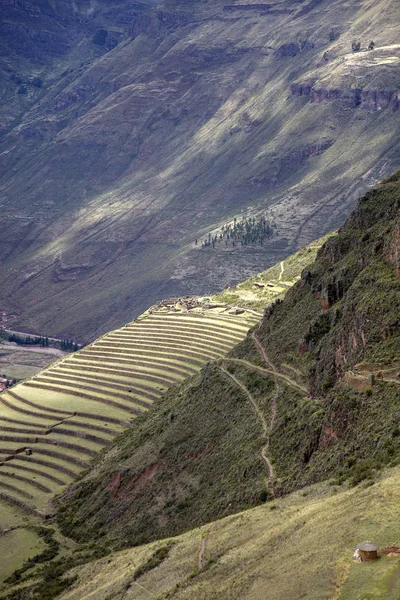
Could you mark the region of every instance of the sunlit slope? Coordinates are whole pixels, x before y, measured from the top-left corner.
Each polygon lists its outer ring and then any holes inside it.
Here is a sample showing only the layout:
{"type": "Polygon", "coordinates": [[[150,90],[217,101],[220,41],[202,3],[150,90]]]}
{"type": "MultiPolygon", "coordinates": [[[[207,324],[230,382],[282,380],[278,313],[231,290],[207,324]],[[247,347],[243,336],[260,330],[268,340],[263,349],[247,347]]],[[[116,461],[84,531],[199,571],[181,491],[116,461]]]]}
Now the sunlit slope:
{"type": "Polygon", "coordinates": [[[312,0],[265,3],[239,1],[231,11],[225,0],[211,2],[179,0],[49,2],[26,0],[22,3],[2,2],[4,16],[0,39],[4,61],[0,67],[0,154],[0,199],[3,228],[0,244],[0,307],[17,315],[19,325],[54,336],[90,341],[140,313],[162,296],[212,293],[265,269],[305,244],[342,223],[360,192],[399,167],[398,93],[400,89],[398,7],[396,0],[312,0]],[[240,217],[268,218],[276,224],[273,237],[262,245],[219,244],[202,250],[200,241],[240,217]],[[352,41],[361,42],[361,52],[352,52],[352,41]],[[371,40],[375,50],[366,50],[371,40]]]}
{"type": "Polygon", "coordinates": [[[336,231],[330,233],[316,240],[285,259],[266,270],[251,277],[235,286],[226,289],[212,296],[212,300],[216,302],[233,303],[238,306],[250,308],[257,310],[262,310],[276,300],[284,297],[288,289],[294,285],[301,277],[302,270],[315,261],[318,251],[330,236],[336,235],[336,231]]]}
{"type": "Polygon", "coordinates": [[[343,490],[323,484],[294,493],[283,499],[226,518],[171,539],[120,552],[75,570],[79,578],[73,589],[60,596],[64,600],[102,600],[122,597],[126,600],[139,600],[148,598],[194,600],[261,600],[291,600],[303,598],[307,600],[373,600],[377,599],[396,600],[400,597],[400,557],[383,557],[374,563],[356,563],[351,555],[359,542],[372,538],[382,548],[400,544],[400,471],[398,467],[388,472],[378,483],[369,487],[343,490]],[[149,568],[149,560],[157,550],[171,544],[168,556],[155,568],[149,568]]]}
{"type": "Polygon", "coordinates": [[[166,388],[180,382],[200,369],[207,361],[221,357],[245,336],[248,330],[258,319],[250,311],[237,315],[227,307],[224,314],[197,307],[197,312],[179,312],[176,308],[153,308],[140,319],[107,334],[75,354],[70,355],[26,381],[0,395],[0,498],[17,505],[29,512],[46,512],[53,495],[73,480],[79,472],[88,467],[91,460],[120,432],[131,425],[133,418],[152,408],[166,388]]]}

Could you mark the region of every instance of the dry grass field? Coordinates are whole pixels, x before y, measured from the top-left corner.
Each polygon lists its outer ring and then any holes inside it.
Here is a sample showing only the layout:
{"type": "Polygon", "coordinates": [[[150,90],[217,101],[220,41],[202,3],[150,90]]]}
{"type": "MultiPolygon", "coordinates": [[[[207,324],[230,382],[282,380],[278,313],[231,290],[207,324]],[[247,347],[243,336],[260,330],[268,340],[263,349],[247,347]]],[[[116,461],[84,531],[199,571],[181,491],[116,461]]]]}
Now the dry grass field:
{"type": "Polygon", "coordinates": [[[257,600],[264,598],[270,600],[397,600],[400,596],[400,556],[382,556],[377,562],[358,563],[353,560],[353,552],[359,542],[372,538],[382,548],[400,545],[400,471],[398,467],[386,472],[374,486],[344,489],[322,484],[310,487],[273,502],[226,518],[171,539],[124,551],[77,569],[78,581],[72,589],[60,596],[61,600],[105,600],[121,598],[128,600],[166,599],[183,600],[257,600]],[[151,560],[157,550],[168,547],[164,560],[153,569],[151,560]]]}

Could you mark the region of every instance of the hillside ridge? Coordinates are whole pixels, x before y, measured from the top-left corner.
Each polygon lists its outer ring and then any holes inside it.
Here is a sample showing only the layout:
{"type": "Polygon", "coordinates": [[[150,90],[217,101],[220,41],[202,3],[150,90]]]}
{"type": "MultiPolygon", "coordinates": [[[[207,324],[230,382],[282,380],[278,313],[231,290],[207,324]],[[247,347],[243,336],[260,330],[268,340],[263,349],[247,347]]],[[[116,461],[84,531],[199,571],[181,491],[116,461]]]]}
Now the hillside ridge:
{"type": "MultiPolygon", "coordinates": [[[[275,575],[264,568],[265,551],[271,563],[271,546],[287,571],[291,544],[306,544],[299,557],[310,556],[310,567],[301,572],[305,598],[312,580],[315,594],[352,600],[364,585],[348,554],[360,534],[377,539],[380,544],[396,548],[396,526],[391,510],[395,503],[400,445],[399,427],[399,327],[400,171],[360,199],[357,208],[335,235],[298,253],[301,278],[294,271],[294,258],[225,293],[227,297],[237,295],[241,301],[251,289],[250,306],[259,306],[263,295],[274,289],[276,300],[266,306],[262,319],[225,355],[209,360],[201,369],[164,393],[156,410],[136,417],[134,428],[126,429],[59,498],[55,534],[45,527],[48,549],[41,560],[49,561],[41,572],[29,562],[8,579],[13,600],[86,597],[92,600],[104,600],[111,594],[136,594],[141,590],[164,599],[172,596],[212,598],[218,586],[220,598],[254,597],[274,580],[274,597],[281,600],[293,591],[293,580],[276,567],[275,575]],[[232,551],[235,555],[243,550],[251,568],[238,570],[234,582],[221,565],[232,551]],[[175,572],[176,548],[186,548],[190,548],[184,574],[175,572]],[[251,541],[261,520],[268,543],[264,553],[251,541]],[[327,537],[326,524],[342,523],[348,534],[344,542],[342,530],[327,537]],[[248,547],[235,529],[242,521],[250,525],[248,547]],[[317,555],[321,537],[335,540],[329,548],[323,544],[324,568],[317,555]],[[282,300],[280,286],[289,272],[294,280],[282,300]],[[232,526],[227,548],[221,532],[232,526]],[[125,558],[133,560],[134,568],[127,576],[125,558]],[[106,576],[108,563],[121,575],[106,576]],[[309,249],[317,257],[306,267],[309,249]],[[172,577],[160,577],[165,564],[172,577]],[[320,575],[315,576],[315,566],[320,564],[320,575]],[[66,557],[58,554],[61,543],[66,557]],[[376,498],[386,499],[377,507],[376,498]]],[[[209,322],[212,317],[187,315],[188,305],[197,301],[181,299],[170,314],[171,298],[134,324],[141,332],[147,320],[154,322],[159,335],[168,322],[175,334],[177,318],[209,322]]],[[[370,577],[389,600],[396,597],[398,585],[398,554],[394,561],[383,559],[370,577]]],[[[212,344],[222,337],[230,338],[234,321],[226,331],[211,326],[212,344]]],[[[101,344],[99,358],[108,360],[107,335],[93,345],[101,344]]],[[[246,314],[243,308],[229,308],[234,319],[246,314]]],[[[205,301],[211,307],[224,310],[213,298],[205,301]]],[[[185,329],[197,344],[192,323],[185,329]]],[[[23,483],[23,476],[13,482],[14,487],[23,483]]]]}
{"type": "MultiPolygon", "coordinates": [[[[60,519],[61,528],[80,539],[99,534],[117,548],[181,533],[190,525],[201,525],[241,509],[328,478],[340,484],[346,480],[353,483],[374,478],[383,465],[395,463],[400,449],[397,424],[399,415],[399,293],[398,260],[399,188],[384,185],[366,195],[336,236],[329,238],[317,252],[316,261],[303,270],[301,278],[285,295],[266,308],[264,319],[226,357],[209,362],[198,375],[180,388],[167,392],[157,413],[143,420],[117,443],[109,457],[104,456],[93,471],[70,492],[60,519]],[[265,424],[273,422],[273,426],[265,437],[265,424]],[[149,469],[155,469],[151,478],[145,476],[149,469]],[[268,463],[264,457],[267,440],[268,463]]],[[[399,173],[387,183],[399,182],[399,173]]]]}

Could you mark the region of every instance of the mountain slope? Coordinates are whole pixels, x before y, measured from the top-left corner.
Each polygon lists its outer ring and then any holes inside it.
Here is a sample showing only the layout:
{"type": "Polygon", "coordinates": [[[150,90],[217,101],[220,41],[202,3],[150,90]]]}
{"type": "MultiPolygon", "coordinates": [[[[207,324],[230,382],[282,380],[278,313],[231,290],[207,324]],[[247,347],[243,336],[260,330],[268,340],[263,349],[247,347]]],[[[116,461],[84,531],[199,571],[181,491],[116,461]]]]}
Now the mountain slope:
{"type": "Polygon", "coordinates": [[[86,1],[53,5],[36,1],[14,4],[4,1],[3,35],[9,50],[3,48],[2,79],[7,84],[0,101],[5,108],[2,124],[0,188],[3,231],[0,249],[2,286],[0,300],[2,307],[19,315],[19,323],[38,331],[87,340],[116,327],[164,296],[213,292],[262,270],[342,222],[361,190],[398,167],[398,98],[399,82],[396,7],[395,1],[346,3],[341,0],[295,3],[285,0],[269,5],[185,1],[94,3],[86,1]],[[194,242],[244,211],[268,217],[277,224],[276,234],[263,246],[199,249],[194,242]],[[361,40],[363,52],[351,53],[352,39],[361,40]],[[377,43],[373,51],[364,50],[371,39],[377,43]]]}
{"type": "Polygon", "coordinates": [[[400,281],[399,273],[400,177],[399,173],[360,200],[358,207],[336,236],[328,239],[318,252],[315,262],[303,271],[301,280],[280,300],[267,309],[263,320],[226,358],[209,363],[195,379],[188,380],[181,389],[169,391],[156,414],[144,418],[137,429],[127,432],[86,477],[67,494],[59,520],[63,531],[81,540],[97,536],[116,548],[175,534],[200,524],[331,477],[339,485],[347,479],[354,485],[365,479],[372,480],[383,465],[397,463],[400,447],[399,427],[400,361],[399,347],[400,281]]]}
{"type": "MultiPolygon", "coordinates": [[[[300,280],[285,295],[265,310],[264,318],[228,356],[209,362],[202,371],[165,395],[156,412],[138,418],[135,429],[125,431],[108,451],[102,454],[87,473],[59,499],[56,534],[49,528],[38,530],[47,547],[42,556],[32,559],[6,581],[11,587],[2,589],[3,597],[14,600],[50,600],[75,583],[63,598],[157,597],[258,598],[261,590],[272,588],[275,599],[290,598],[294,590],[305,597],[325,598],[356,600],[367,593],[372,599],[398,597],[398,554],[372,564],[366,580],[366,565],[351,565],[354,545],[367,537],[388,548],[398,547],[396,511],[398,491],[398,468],[380,474],[384,466],[396,467],[399,459],[399,356],[400,214],[400,172],[366,195],[343,227],[318,250],[315,262],[304,269],[300,280]],[[157,539],[156,544],[107,556],[98,563],[90,562],[119,549],[157,539]],[[268,501],[265,505],[224,519],[228,514],[268,501]],[[181,532],[182,537],[159,541],[181,532]]],[[[274,280],[273,274],[283,274],[281,265],[267,275],[274,280]]],[[[21,530],[32,527],[34,522],[25,522],[21,530]]],[[[305,252],[299,252],[299,264],[303,264],[305,252]]],[[[41,542],[31,535],[30,544],[41,542]]]]}
{"type": "MultiPolygon", "coordinates": [[[[253,309],[283,296],[287,289],[298,279],[305,264],[314,257],[323,241],[319,240],[259,276],[257,280],[275,281],[276,285],[265,289],[254,287],[252,281],[244,282],[237,292],[245,291],[247,306],[243,309],[222,301],[199,298],[167,299],[148,309],[139,319],[105,335],[78,352],[68,355],[30,379],[4,392],[0,397],[0,420],[2,424],[0,474],[0,527],[5,533],[0,539],[0,551],[18,543],[18,552],[1,564],[0,581],[8,576],[46,540],[44,553],[47,561],[55,545],[51,530],[41,528],[41,517],[50,518],[54,512],[54,495],[79,476],[80,472],[97,453],[107,447],[120,431],[138,425],[137,416],[152,407],[156,407],[163,390],[178,384],[207,361],[221,357],[230,350],[263,315],[253,309]],[[285,278],[278,278],[283,271],[285,278]]],[[[60,553],[69,552],[75,543],[57,534],[60,553]]],[[[94,553],[83,551],[84,562],[105,551],[96,547],[94,553]]],[[[15,583],[27,569],[26,564],[13,579],[15,583]]],[[[157,474],[153,466],[148,473],[150,478],[157,474]]]]}
{"type": "Polygon", "coordinates": [[[381,559],[372,563],[356,563],[352,556],[358,542],[372,538],[381,548],[398,547],[400,535],[398,512],[400,497],[400,476],[398,467],[390,470],[373,486],[342,490],[324,485],[313,486],[274,502],[209,524],[200,529],[194,529],[176,538],[120,552],[67,573],[79,577],[73,588],[59,597],[63,600],[104,600],[108,598],[143,599],[147,598],[189,600],[227,600],[267,598],[271,600],[290,600],[294,599],[317,600],[324,598],[339,600],[379,599],[396,600],[400,595],[399,555],[382,555],[381,559]],[[164,558],[157,561],[151,558],[157,553],[164,558]]]}

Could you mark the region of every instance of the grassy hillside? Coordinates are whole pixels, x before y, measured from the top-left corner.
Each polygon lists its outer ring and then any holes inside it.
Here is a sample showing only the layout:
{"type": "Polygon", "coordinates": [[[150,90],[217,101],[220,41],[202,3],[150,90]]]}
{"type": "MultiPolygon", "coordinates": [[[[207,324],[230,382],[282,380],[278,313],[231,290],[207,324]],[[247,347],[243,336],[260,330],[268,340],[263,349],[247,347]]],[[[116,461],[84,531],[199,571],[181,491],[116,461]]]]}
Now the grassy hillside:
{"type": "Polygon", "coordinates": [[[398,259],[399,245],[399,174],[361,200],[357,209],[336,236],[327,240],[319,251],[315,262],[303,271],[301,279],[288,293],[284,301],[278,299],[266,312],[260,324],[224,358],[212,362],[195,378],[165,396],[157,414],[142,419],[137,429],[127,432],[86,477],[65,497],[59,519],[62,530],[80,540],[96,536],[117,548],[185,531],[189,527],[200,524],[328,478],[339,485],[347,479],[353,486],[363,480],[372,481],[383,465],[397,463],[400,449],[399,422],[400,367],[399,344],[400,284],[398,259]]]}
{"type": "Polygon", "coordinates": [[[400,82],[396,0],[330,0],[295,2],[284,0],[253,10],[249,1],[230,11],[225,2],[150,1],[46,2],[29,0],[3,3],[4,19],[0,25],[1,137],[0,197],[3,225],[0,247],[1,307],[18,315],[18,323],[33,331],[87,342],[143,312],[151,304],[169,295],[210,294],[266,269],[294,251],[342,223],[360,193],[398,167],[398,93],[400,82]],[[275,234],[265,243],[202,249],[194,243],[241,216],[266,217],[276,224],[275,234]],[[352,40],[360,40],[361,52],[352,53],[352,40]],[[376,43],[374,50],[366,50],[371,39],[376,43]]]}
{"type": "Polygon", "coordinates": [[[60,596],[60,600],[148,599],[209,600],[258,600],[263,597],[272,600],[292,600],[296,598],[310,600],[397,600],[400,595],[400,555],[385,556],[378,561],[370,563],[356,563],[351,556],[359,542],[371,539],[382,549],[399,545],[400,472],[399,467],[386,471],[374,485],[343,489],[322,484],[309,487],[266,505],[225,518],[190,531],[178,537],[116,553],[68,573],[78,578],[73,588],[60,596]]]}
{"type": "Polygon", "coordinates": [[[212,301],[217,302],[230,303],[240,307],[251,308],[255,310],[262,311],[269,305],[278,299],[283,299],[288,289],[294,285],[301,277],[301,271],[315,260],[318,250],[325,242],[329,238],[336,234],[330,231],[330,233],[315,241],[289,256],[272,267],[262,272],[255,275],[233,287],[229,287],[222,291],[212,296],[212,301]]]}
{"type": "MultiPolygon", "coordinates": [[[[143,410],[158,400],[164,390],[177,384],[207,359],[215,359],[226,353],[263,314],[253,309],[259,306],[261,295],[264,302],[283,295],[279,285],[267,291],[256,288],[251,294],[252,284],[244,282],[248,309],[238,311],[237,305],[223,303],[221,299],[198,299],[166,300],[151,308],[137,321],[104,336],[78,353],[72,354],[2,395],[0,417],[3,433],[3,460],[0,475],[2,529],[6,532],[0,539],[0,549],[6,551],[15,540],[20,551],[11,553],[9,561],[1,563],[0,580],[6,577],[26,559],[36,554],[35,548],[44,547],[38,514],[45,512],[47,519],[52,510],[52,496],[73,480],[99,450],[106,448],[121,429],[132,426],[131,418],[135,417],[135,428],[143,420],[132,412],[132,402],[140,402],[135,411],[143,410]],[[24,454],[27,447],[31,448],[32,455],[24,454]],[[11,502],[14,509],[6,506],[11,502]]],[[[286,288],[299,278],[305,258],[314,258],[320,242],[315,242],[311,247],[284,261],[284,267],[291,279],[285,282],[286,288]]],[[[71,542],[58,535],[59,549],[55,552],[45,543],[45,552],[61,553],[70,550],[71,542]]],[[[251,493],[257,495],[265,493],[263,480],[251,493]]],[[[83,551],[84,561],[96,554],[97,550],[83,551]]],[[[204,419],[215,428],[212,417],[204,412],[204,419]]],[[[190,408],[186,418],[193,418],[197,411],[190,408]]],[[[165,406],[159,422],[165,421],[165,406]]],[[[264,276],[274,277],[273,269],[264,276]]],[[[174,431],[179,433],[179,418],[174,431]]],[[[176,417],[171,413],[168,420],[176,417]]],[[[199,522],[204,521],[204,513],[199,522]]]]}

